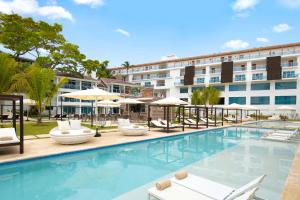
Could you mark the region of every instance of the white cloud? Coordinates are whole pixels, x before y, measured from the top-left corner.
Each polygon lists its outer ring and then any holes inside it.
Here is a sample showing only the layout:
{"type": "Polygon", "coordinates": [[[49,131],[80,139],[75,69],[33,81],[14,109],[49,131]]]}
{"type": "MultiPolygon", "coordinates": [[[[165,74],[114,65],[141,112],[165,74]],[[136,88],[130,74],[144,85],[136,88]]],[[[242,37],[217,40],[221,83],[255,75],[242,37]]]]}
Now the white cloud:
{"type": "Polygon", "coordinates": [[[265,43],[269,42],[269,39],[261,37],[259,37],[255,39],[257,40],[255,41],[261,42],[265,42],[265,43]]]}
{"type": "Polygon", "coordinates": [[[300,0],[280,0],[280,3],[287,7],[292,8],[300,8],[300,0]]]}
{"type": "Polygon", "coordinates": [[[77,4],[79,4],[88,5],[92,7],[95,7],[104,5],[104,0],[72,0],[77,4]]]}
{"type": "Polygon", "coordinates": [[[127,37],[130,37],[130,33],[127,31],[123,29],[119,28],[117,29],[115,29],[115,31],[127,37]]]}
{"type": "Polygon", "coordinates": [[[54,5],[44,6],[40,6],[37,0],[16,0],[8,1],[0,0],[0,12],[6,13],[8,14],[12,13],[36,15],[47,17],[53,19],[57,19],[62,18],[70,20],[74,20],[70,12],[64,9],[63,7],[54,5]]]}
{"type": "Polygon", "coordinates": [[[286,24],[279,24],[274,26],[273,27],[273,31],[275,32],[279,32],[277,33],[288,31],[292,29],[292,27],[290,25],[286,24]]]}
{"type": "Polygon", "coordinates": [[[247,10],[252,9],[259,3],[259,0],[236,0],[232,6],[232,9],[237,12],[242,12],[247,10]]]}
{"type": "Polygon", "coordinates": [[[223,48],[228,48],[236,50],[239,49],[243,49],[249,47],[249,43],[242,40],[236,39],[238,40],[231,40],[227,42],[223,45],[223,48]]]}

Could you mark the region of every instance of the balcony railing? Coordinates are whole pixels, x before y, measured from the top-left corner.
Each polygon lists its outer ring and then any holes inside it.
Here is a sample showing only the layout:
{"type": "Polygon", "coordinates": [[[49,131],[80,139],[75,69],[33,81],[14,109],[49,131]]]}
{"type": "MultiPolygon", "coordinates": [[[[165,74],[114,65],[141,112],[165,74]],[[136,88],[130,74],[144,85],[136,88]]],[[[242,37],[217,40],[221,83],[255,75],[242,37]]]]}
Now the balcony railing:
{"type": "Polygon", "coordinates": [[[144,85],[145,88],[153,88],[155,86],[153,85],[144,85]]]}
{"type": "Polygon", "coordinates": [[[246,76],[235,76],[234,79],[235,83],[236,82],[246,81],[246,76]]]}
{"type": "Polygon", "coordinates": [[[69,84],[65,84],[62,88],[69,89],[73,89],[80,90],[80,85],[69,84]]]}
{"type": "Polygon", "coordinates": [[[220,83],[220,78],[219,77],[217,78],[211,78],[209,82],[212,83],[220,83]]]}
{"type": "Polygon", "coordinates": [[[298,63],[296,62],[285,62],[287,63],[282,63],[281,65],[283,68],[294,67],[298,66],[298,63]]]}
{"type": "Polygon", "coordinates": [[[210,74],[216,74],[221,73],[221,69],[217,69],[217,70],[210,71],[210,74]]]}
{"type": "Polygon", "coordinates": [[[160,87],[165,86],[165,83],[158,83],[157,82],[156,87],[160,87]]]}
{"type": "Polygon", "coordinates": [[[283,72],[282,74],[282,78],[285,79],[294,78],[298,78],[299,76],[299,74],[294,72],[283,72]]]}
{"type": "Polygon", "coordinates": [[[185,84],[182,82],[174,82],[175,87],[176,86],[181,86],[185,84]]]}
{"type": "Polygon", "coordinates": [[[253,73],[252,78],[252,80],[255,80],[253,81],[258,80],[266,80],[267,78],[268,77],[264,74],[260,75],[254,75],[253,73]]]}
{"type": "Polygon", "coordinates": [[[252,70],[266,70],[266,66],[262,65],[258,65],[256,66],[252,66],[252,70]]]}
{"type": "Polygon", "coordinates": [[[246,71],[246,68],[244,67],[234,67],[233,70],[235,72],[241,72],[246,71]]]}

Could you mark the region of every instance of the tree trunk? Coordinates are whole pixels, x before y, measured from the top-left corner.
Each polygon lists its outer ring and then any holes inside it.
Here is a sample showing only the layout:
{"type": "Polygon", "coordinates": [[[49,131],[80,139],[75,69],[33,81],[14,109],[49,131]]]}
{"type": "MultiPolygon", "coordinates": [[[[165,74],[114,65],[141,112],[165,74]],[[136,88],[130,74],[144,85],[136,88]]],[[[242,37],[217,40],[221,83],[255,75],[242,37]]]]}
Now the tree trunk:
{"type": "Polygon", "coordinates": [[[41,124],[42,122],[42,105],[39,105],[38,112],[37,124],[41,124]]]}

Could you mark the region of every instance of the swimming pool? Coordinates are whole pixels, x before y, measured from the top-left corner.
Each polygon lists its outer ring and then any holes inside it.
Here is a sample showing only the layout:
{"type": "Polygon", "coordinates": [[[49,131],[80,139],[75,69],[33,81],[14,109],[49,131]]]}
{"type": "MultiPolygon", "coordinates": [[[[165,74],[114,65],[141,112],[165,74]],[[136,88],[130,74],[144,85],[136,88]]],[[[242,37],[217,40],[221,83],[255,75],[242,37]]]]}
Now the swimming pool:
{"type": "Polygon", "coordinates": [[[281,192],[297,147],[297,144],[291,144],[262,141],[258,139],[266,130],[241,127],[230,127],[193,133],[184,135],[133,143],[69,154],[8,164],[0,164],[0,188],[1,200],[12,199],[23,199],[27,200],[40,199],[47,200],[70,199],[74,200],[85,199],[99,199],[103,200],[116,198],[123,199],[143,199],[146,195],[146,190],[153,182],[162,177],[168,177],[180,168],[185,168],[194,173],[231,186],[238,186],[243,184],[259,175],[266,173],[268,176],[258,194],[267,199],[278,199],[281,192]]]}

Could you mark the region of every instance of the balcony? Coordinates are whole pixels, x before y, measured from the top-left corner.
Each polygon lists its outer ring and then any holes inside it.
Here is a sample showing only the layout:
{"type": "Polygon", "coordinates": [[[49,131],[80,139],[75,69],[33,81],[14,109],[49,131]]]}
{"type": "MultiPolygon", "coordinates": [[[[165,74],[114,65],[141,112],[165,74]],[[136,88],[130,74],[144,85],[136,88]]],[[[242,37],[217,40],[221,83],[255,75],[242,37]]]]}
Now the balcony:
{"type": "Polygon", "coordinates": [[[154,85],[150,84],[152,85],[144,85],[145,88],[154,88],[154,85]]]}
{"type": "Polygon", "coordinates": [[[252,74],[252,80],[255,81],[266,80],[267,78],[267,76],[265,74],[261,73],[257,74],[252,74]]]}
{"type": "Polygon", "coordinates": [[[204,84],[205,82],[205,78],[194,78],[194,83],[197,84],[204,84]]]}
{"type": "Polygon", "coordinates": [[[256,66],[252,66],[252,69],[253,71],[258,70],[266,70],[266,66],[262,65],[258,65],[256,66]]]}
{"type": "Polygon", "coordinates": [[[220,77],[211,77],[210,81],[208,82],[213,83],[220,83],[220,77]]]}
{"type": "Polygon", "coordinates": [[[170,76],[170,74],[159,74],[151,76],[152,79],[158,79],[165,78],[169,78],[170,76]]]}
{"type": "Polygon", "coordinates": [[[157,82],[156,87],[161,87],[165,86],[165,83],[158,83],[157,82]]]}
{"type": "Polygon", "coordinates": [[[245,72],[246,70],[246,68],[244,67],[233,67],[233,72],[245,72]]]}
{"type": "Polygon", "coordinates": [[[296,80],[299,76],[299,74],[297,73],[294,72],[296,71],[286,71],[282,73],[282,79],[295,79],[296,77],[296,80]]]}
{"type": "Polygon", "coordinates": [[[80,90],[80,85],[69,84],[65,84],[65,86],[64,84],[62,88],[67,89],[71,89],[80,90]]]}
{"type": "Polygon", "coordinates": [[[174,82],[174,86],[183,86],[185,84],[182,82],[174,82]]]}
{"type": "Polygon", "coordinates": [[[282,68],[288,68],[297,67],[298,65],[298,63],[296,62],[285,62],[287,63],[283,63],[281,64],[282,68]]]}
{"type": "Polygon", "coordinates": [[[220,74],[221,73],[221,69],[217,69],[216,70],[212,70],[211,69],[210,74],[220,74]]]}
{"type": "Polygon", "coordinates": [[[234,82],[242,82],[246,81],[246,76],[244,75],[237,75],[235,76],[234,77],[234,82]]]}

